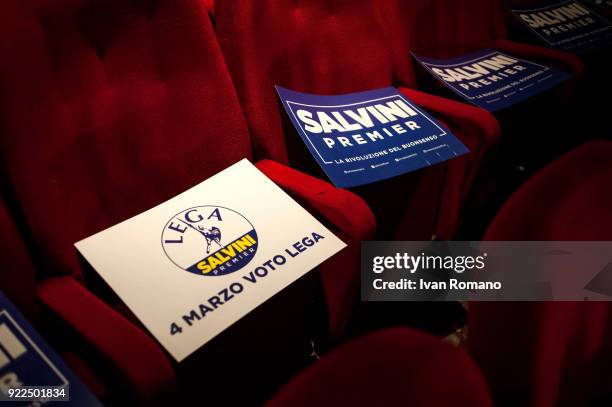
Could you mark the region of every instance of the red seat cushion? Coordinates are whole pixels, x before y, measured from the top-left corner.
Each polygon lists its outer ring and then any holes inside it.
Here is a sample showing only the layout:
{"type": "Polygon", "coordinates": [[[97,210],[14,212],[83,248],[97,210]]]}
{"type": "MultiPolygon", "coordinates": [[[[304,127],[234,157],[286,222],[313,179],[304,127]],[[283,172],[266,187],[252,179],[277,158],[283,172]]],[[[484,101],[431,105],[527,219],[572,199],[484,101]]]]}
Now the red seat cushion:
{"type": "MultiPolygon", "coordinates": [[[[602,392],[610,390],[612,371],[610,367],[612,340],[612,314],[608,302],[488,303],[473,302],[469,308],[469,350],[487,376],[495,396],[500,400],[509,400],[516,405],[548,406],[553,405],[586,405],[602,392]]],[[[486,232],[484,240],[612,240],[612,193],[610,187],[612,176],[612,142],[599,141],[589,143],[577,148],[546,167],[516,191],[502,208],[486,232]]]]}
{"type": "Polygon", "coordinates": [[[438,339],[419,332],[402,328],[397,328],[378,332],[338,348],[318,361],[292,380],[274,397],[267,403],[267,407],[348,406],[451,406],[492,406],[485,382],[478,369],[463,351],[442,342],[438,339]]]}
{"type": "Polygon", "coordinates": [[[539,172],[516,192],[511,197],[501,209],[494,220],[489,226],[484,239],[489,240],[612,240],[612,218],[610,210],[612,206],[612,191],[609,187],[609,183],[612,178],[612,165],[610,159],[612,155],[612,142],[604,141],[597,141],[585,144],[571,151],[539,172]]]}

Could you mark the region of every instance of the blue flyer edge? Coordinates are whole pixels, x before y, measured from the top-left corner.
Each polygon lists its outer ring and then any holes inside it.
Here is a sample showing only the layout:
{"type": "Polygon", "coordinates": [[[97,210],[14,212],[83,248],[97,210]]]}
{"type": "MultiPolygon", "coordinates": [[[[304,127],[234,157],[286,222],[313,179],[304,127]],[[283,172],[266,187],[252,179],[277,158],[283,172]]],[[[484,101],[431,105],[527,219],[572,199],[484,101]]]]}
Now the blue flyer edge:
{"type": "MultiPolygon", "coordinates": [[[[332,95],[321,95],[295,91],[275,84],[275,89],[283,107],[294,127],[296,131],[300,132],[300,137],[321,169],[335,186],[341,188],[348,188],[371,184],[377,182],[419,170],[466,154],[470,152],[463,142],[427,112],[422,109],[414,102],[400,92],[393,86],[364,91],[332,95]],[[398,96],[406,102],[442,132],[436,136],[452,136],[458,145],[462,148],[460,152],[456,153],[454,157],[444,159],[430,163],[426,160],[428,164],[408,171],[394,172],[390,172],[386,175],[367,182],[360,182],[356,180],[352,182],[336,179],[325,169],[324,164],[328,164],[319,153],[301,127],[299,129],[295,128],[296,119],[288,103],[301,103],[282,99],[292,97],[300,98],[307,97],[315,97],[324,101],[331,100],[335,103],[345,103],[355,105],[353,98],[357,96],[366,98],[369,97],[381,98],[398,96]],[[309,140],[308,144],[305,139],[309,140]],[[315,157],[318,156],[320,160],[315,157]]],[[[370,99],[358,103],[365,103],[373,101],[370,99]]]]}

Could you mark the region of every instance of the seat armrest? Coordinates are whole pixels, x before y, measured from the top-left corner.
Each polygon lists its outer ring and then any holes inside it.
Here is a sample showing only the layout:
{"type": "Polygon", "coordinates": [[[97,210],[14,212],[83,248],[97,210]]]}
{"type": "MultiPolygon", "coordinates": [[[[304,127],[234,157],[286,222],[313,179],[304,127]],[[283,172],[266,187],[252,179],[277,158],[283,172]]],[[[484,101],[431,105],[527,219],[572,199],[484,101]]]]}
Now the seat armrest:
{"type": "Polygon", "coordinates": [[[487,154],[500,139],[501,131],[499,124],[492,114],[481,108],[407,88],[398,88],[398,91],[405,95],[416,104],[443,122],[460,141],[471,151],[467,154],[445,162],[448,169],[444,181],[440,206],[434,234],[442,239],[452,239],[459,225],[460,212],[467,198],[471,193],[473,185],[487,154]]]}
{"type": "Polygon", "coordinates": [[[324,289],[329,321],[330,337],[335,338],[341,337],[354,305],[358,299],[360,275],[360,248],[362,240],[370,240],[375,237],[376,225],[374,215],[363,200],[352,192],[335,187],[329,183],[270,160],[262,160],[255,165],[274,182],[303,204],[347,244],[346,248],[320,265],[319,268],[324,289]]]}
{"type": "Polygon", "coordinates": [[[492,114],[481,108],[464,103],[433,95],[409,88],[401,87],[397,89],[418,105],[448,123],[452,129],[453,124],[464,127],[468,127],[473,130],[472,134],[477,136],[481,139],[485,140],[490,144],[496,143],[500,139],[501,130],[498,122],[492,114]]]}
{"type": "Polygon", "coordinates": [[[158,344],[146,333],[108,305],[102,301],[71,277],[66,276],[47,279],[38,286],[37,295],[42,303],[62,320],[69,325],[116,369],[123,375],[130,389],[139,400],[154,400],[158,394],[176,388],[176,379],[172,365],[158,344]]]}
{"type": "Polygon", "coordinates": [[[337,188],[330,183],[308,175],[272,160],[261,160],[255,166],[274,182],[287,192],[305,203],[311,209],[316,212],[312,215],[325,218],[323,220],[329,224],[341,234],[350,238],[362,240],[374,237],[376,225],[374,215],[368,206],[359,196],[345,189],[337,188]]]}
{"type": "Polygon", "coordinates": [[[514,54],[516,56],[528,58],[538,61],[546,62],[552,65],[571,73],[574,77],[578,79],[583,76],[585,67],[581,60],[573,54],[568,52],[547,48],[535,45],[520,43],[504,39],[496,39],[493,46],[498,50],[514,54]]]}

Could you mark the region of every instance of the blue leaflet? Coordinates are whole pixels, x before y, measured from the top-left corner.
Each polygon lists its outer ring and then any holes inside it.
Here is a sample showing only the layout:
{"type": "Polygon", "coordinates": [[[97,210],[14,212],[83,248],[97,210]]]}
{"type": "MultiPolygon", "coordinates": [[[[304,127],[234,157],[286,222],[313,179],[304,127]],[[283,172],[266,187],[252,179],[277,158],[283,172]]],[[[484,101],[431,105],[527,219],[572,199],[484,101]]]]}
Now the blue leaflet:
{"type": "Polygon", "coordinates": [[[466,100],[489,111],[496,111],[513,105],[555,86],[571,77],[571,75],[561,70],[517,58],[491,49],[481,51],[450,59],[432,59],[413,54],[415,58],[421,65],[446,86],[466,100]]]}
{"type": "MultiPolygon", "coordinates": [[[[5,296],[0,290],[0,379],[3,385],[2,392],[9,391],[4,387],[23,386],[69,386],[69,393],[70,405],[81,406],[102,406],[47,343],[46,343],[33,327],[27,322],[23,316],[5,296]]],[[[44,405],[66,405],[65,401],[48,401],[44,405]]],[[[29,404],[22,401],[23,405],[29,404]]]]}
{"type": "Polygon", "coordinates": [[[453,135],[439,123],[392,87],[342,95],[324,96],[301,93],[277,86],[277,92],[292,122],[315,159],[335,185],[339,187],[351,187],[370,183],[389,178],[435,164],[466,153],[468,149],[453,135]]]}
{"type": "Polygon", "coordinates": [[[558,1],[543,7],[535,8],[513,8],[512,11],[520,21],[524,24],[545,43],[550,47],[573,52],[580,52],[609,45],[612,40],[612,26],[608,21],[577,1],[567,0],[565,1],[558,1]]]}

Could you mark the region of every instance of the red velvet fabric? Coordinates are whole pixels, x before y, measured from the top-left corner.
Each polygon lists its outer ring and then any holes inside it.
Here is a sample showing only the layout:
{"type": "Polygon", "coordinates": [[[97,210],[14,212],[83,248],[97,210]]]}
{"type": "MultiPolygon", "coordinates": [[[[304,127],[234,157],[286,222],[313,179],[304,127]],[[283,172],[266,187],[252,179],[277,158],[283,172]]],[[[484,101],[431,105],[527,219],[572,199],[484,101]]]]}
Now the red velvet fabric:
{"type": "Polygon", "coordinates": [[[172,365],[157,343],[146,333],[92,294],[70,276],[49,278],[38,287],[39,298],[47,307],[60,316],[81,336],[95,346],[95,350],[117,371],[129,390],[135,394],[143,401],[152,401],[165,390],[171,390],[177,384],[172,365]]]}
{"type": "Polygon", "coordinates": [[[254,2],[247,0],[215,0],[216,31],[245,113],[253,139],[255,157],[271,159],[285,164],[288,160],[279,107],[274,84],[300,91],[318,94],[347,93],[389,86],[392,78],[392,67],[390,55],[384,44],[384,32],[380,23],[376,18],[376,9],[369,0],[298,1],[290,0],[266,0],[254,2]]]}
{"type": "MultiPolygon", "coordinates": [[[[481,49],[492,47],[495,38],[504,38],[506,34],[502,11],[503,6],[501,0],[418,0],[425,3],[419,11],[418,17],[414,19],[414,24],[405,28],[409,31],[408,36],[412,38],[412,50],[417,53],[436,58],[448,58],[481,49]]],[[[398,1],[397,9],[400,14],[411,13],[410,8],[398,1]]]]}
{"type": "MultiPolygon", "coordinates": [[[[435,235],[441,238],[451,239],[460,224],[462,206],[468,198],[474,181],[488,152],[500,140],[501,130],[499,124],[491,114],[482,109],[463,103],[431,95],[407,88],[398,88],[402,93],[419,105],[440,117],[444,118],[444,121],[469,149],[470,153],[456,159],[451,160],[447,163],[448,169],[444,178],[436,226],[434,230],[435,235]]],[[[420,216],[425,212],[421,211],[420,216]]]]}
{"type": "Polygon", "coordinates": [[[89,366],[85,363],[83,359],[74,353],[70,352],[60,354],[62,359],[87,387],[92,394],[98,399],[102,399],[107,396],[107,390],[103,383],[99,379],[89,366]]]}
{"type": "MultiPolygon", "coordinates": [[[[256,157],[272,159],[318,172],[317,167],[290,125],[283,124],[285,113],[279,104],[274,85],[280,85],[299,91],[317,94],[334,94],[360,91],[393,85],[399,75],[399,61],[404,61],[403,70],[410,69],[408,54],[402,59],[394,53],[385,23],[376,2],[368,0],[301,0],[269,0],[258,2],[243,0],[216,0],[215,5],[216,31],[250,127],[256,157]]],[[[456,226],[457,214],[438,214],[438,206],[458,208],[463,192],[463,181],[455,181],[455,176],[462,178],[464,174],[452,174],[445,185],[445,163],[401,177],[356,190],[374,210],[379,228],[391,223],[400,229],[383,232],[385,238],[416,239],[428,239],[434,234],[446,233],[452,228],[436,231],[437,216],[456,226]],[[444,193],[444,202],[439,202],[442,185],[450,187],[444,193]],[[389,199],[390,194],[397,195],[398,189],[404,192],[396,199],[389,199]]],[[[453,121],[451,128],[460,138],[489,139],[489,134],[473,134],[474,129],[479,127],[480,114],[473,114],[457,127],[453,121]]],[[[445,99],[430,99],[444,105],[445,99]]],[[[427,106],[435,113],[438,106],[427,106]]]]}
{"type": "Polygon", "coordinates": [[[612,141],[597,141],[587,143],[571,151],[542,170],[515,192],[498,213],[486,232],[485,240],[612,240],[612,219],[610,211],[612,200],[612,192],[608,185],[612,177],[612,141]]]}
{"type": "MultiPolygon", "coordinates": [[[[102,355],[125,374],[135,391],[147,397],[164,382],[172,383],[164,354],[147,334],[93,296],[81,283],[81,269],[73,243],[160,203],[181,192],[244,157],[251,157],[250,139],[232,82],[226,69],[207,12],[201,0],[172,1],[168,0],[38,1],[9,0],[3,3],[0,18],[0,55],[5,56],[0,64],[0,174],[23,215],[19,220],[32,236],[32,245],[41,261],[43,275],[72,275],[44,282],[37,293],[46,306],[78,331],[102,355]]],[[[307,205],[324,208],[331,223],[354,243],[373,234],[372,214],[357,197],[337,190],[320,181],[316,187],[325,189],[325,195],[314,195],[299,185],[314,184],[299,173],[273,168],[268,174],[275,175],[307,205]],[[353,206],[364,220],[345,216],[353,206]]],[[[351,288],[358,277],[358,249],[350,247],[353,258],[323,273],[331,310],[346,308],[346,296],[357,291],[351,288]]],[[[29,278],[25,266],[12,268],[18,275],[18,288],[29,278]]],[[[342,326],[344,311],[333,311],[332,326],[342,326]]]]}
{"type": "Polygon", "coordinates": [[[162,202],[249,154],[249,138],[230,81],[219,53],[206,12],[197,1],[160,1],[132,2],[110,0],[102,2],[71,2],[70,8],[52,2],[4,1],[0,25],[0,54],[8,56],[0,66],[2,133],[0,152],[9,184],[26,216],[25,220],[51,273],[78,273],[79,269],[73,243],[162,202]]]}
{"type": "Polygon", "coordinates": [[[417,87],[417,82],[413,70],[411,52],[435,58],[448,58],[481,49],[492,47],[494,39],[507,36],[503,18],[501,0],[414,0],[407,2],[400,0],[374,0],[386,24],[386,29],[393,54],[396,56],[394,60],[397,80],[407,87],[417,87]]]}
{"type": "Polygon", "coordinates": [[[214,17],[214,0],[201,0],[202,3],[205,8],[212,17],[214,17]]]}
{"type": "MultiPolygon", "coordinates": [[[[41,319],[40,308],[36,296],[36,277],[35,270],[23,239],[8,212],[4,203],[0,200],[0,236],[2,236],[2,244],[0,244],[0,288],[33,325],[40,325],[41,319]]],[[[85,383],[92,392],[98,397],[102,397],[106,394],[104,387],[82,358],[73,353],[62,354],[62,358],[68,363],[71,368],[85,383]]],[[[79,308],[81,314],[84,308],[79,308]]]]}
{"type": "MultiPolygon", "coordinates": [[[[609,391],[612,383],[611,355],[612,345],[612,314],[608,303],[586,302],[512,303],[474,303],[469,306],[469,350],[488,378],[496,398],[511,405],[551,406],[556,405],[587,405],[603,391],[609,391]]],[[[610,189],[612,141],[596,141],[577,148],[548,166],[523,185],[504,205],[486,232],[484,240],[612,240],[612,193],[610,189]]]]}
{"type": "Polygon", "coordinates": [[[585,67],[581,60],[573,54],[553,49],[545,48],[538,46],[514,42],[507,39],[499,38],[494,41],[494,48],[529,59],[541,61],[565,70],[572,73],[576,78],[580,78],[584,73],[585,67]]]}
{"type": "Polygon", "coordinates": [[[24,242],[7,210],[5,204],[0,200],[0,235],[2,238],[0,246],[0,289],[17,307],[30,321],[36,322],[38,315],[38,310],[36,302],[35,293],[36,276],[34,267],[31,261],[24,242]]]}
{"type": "Polygon", "coordinates": [[[336,188],[328,183],[304,174],[271,160],[263,160],[256,164],[260,170],[306,207],[349,246],[319,266],[328,312],[330,330],[333,337],[337,337],[342,333],[351,311],[358,298],[360,283],[360,274],[356,271],[360,269],[360,255],[361,241],[374,239],[376,226],[374,217],[368,206],[354,194],[346,190],[336,188]]]}
{"type": "Polygon", "coordinates": [[[442,342],[438,339],[419,332],[403,328],[398,328],[378,332],[344,345],[325,356],[289,382],[280,392],[267,402],[266,407],[284,407],[389,406],[463,406],[467,407],[492,406],[485,381],[478,369],[463,351],[442,342]]]}

